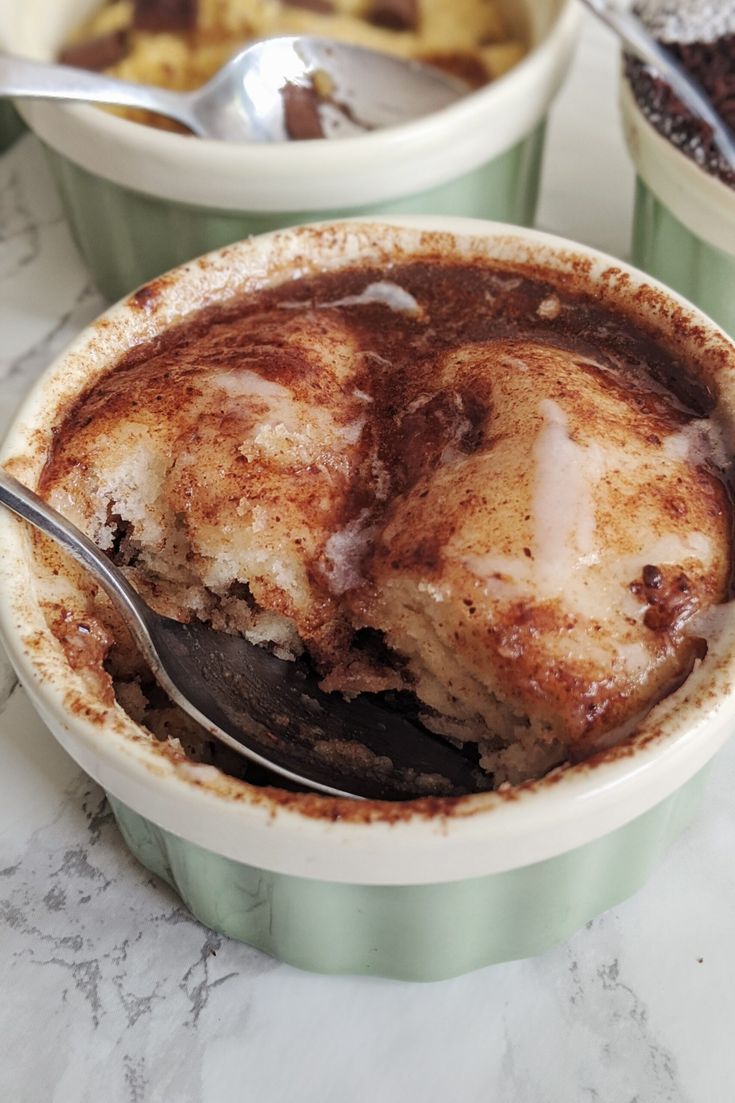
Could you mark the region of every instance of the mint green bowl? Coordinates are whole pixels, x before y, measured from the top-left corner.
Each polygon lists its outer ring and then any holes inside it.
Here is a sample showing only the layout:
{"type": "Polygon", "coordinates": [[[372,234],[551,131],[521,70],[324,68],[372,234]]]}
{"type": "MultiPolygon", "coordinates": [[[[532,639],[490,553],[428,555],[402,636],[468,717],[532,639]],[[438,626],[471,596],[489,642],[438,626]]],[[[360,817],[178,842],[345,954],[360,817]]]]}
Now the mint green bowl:
{"type": "Polygon", "coordinates": [[[735,191],[705,172],[661,136],[648,122],[639,109],[627,83],[622,81],[621,103],[626,140],[637,171],[632,248],[632,259],[637,266],[678,291],[708,314],[729,333],[735,335],[735,191]]]}
{"type": "Polygon", "coordinates": [[[427,190],[383,202],[321,210],[285,211],[234,211],[176,202],[127,188],[93,174],[47,146],[46,150],[75,242],[103,294],[112,301],[155,276],[191,258],[254,234],[320,219],[330,220],[353,216],[391,214],[461,214],[524,225],[532,225],[537,202],[545,124],[540,122],[528,136],[505,152],[465,174],[427,190]]]}
{"type": "Polygon", "coordinates": [[[255,947],[288,964],[314,972],[368,974],[415,981],[433,981],[451,978],[492,964],[536,955],[565,940],[592,918],[631,896],[646,882],[677,835],[687,825],[700,805],[707,768],[644,815],[599,839],[551,859],[501,873],[455,881],[402,886],[341,883],[290,876],[228,859],[191,843],[158,826],[108,794],[109,803],[126,844],[139,862],[170,885],[193,915],[207,927],[255,947]]]}
{"type": "MultiPolygon", "coordinates": [[[[90,106],[26,101],[23,116],[45,145],[74,238],[102,293],[114,300],[162,272],[204,252],[260,232],[317,220],[389,213],[455,214],[531,224],[535,215],[546,114],[568,70],[577,35],[578,13],[574,0],[501,0],[511,25],[532,44],[527,57],[505,76],[445,109],[405,125],[337,141],[239,144],[199,140],[142,126],[90,106]]],[[[44,59],[53,57],[70,26],[100,0],[28,0],[6,11],[7,38],[14,52],[44,59]]]]}
{"type": "MultiPolygon", "coordinates": [[[[258,788],[188,759],[135,724],[119,705],[102,699],[95,683],[70,666],[39,605],[44,595],[62,603],[69,580],[43,572],[26,527],[6,511],[0,511],[0,635],[34,705],[60,743],[105,790],[125,841],[140,862],[171,885],[200,922],[304,969],[333,973],[358,973],[427,981],[454,976],[496,962],[537,954],[641,886],[697,806],[706,767],[735,723],[735,611],[728,606],[708,637],[708,653],[681,687],[656,705],[629,740],[592,760],[515,789],[454,799],[395,803],[365,802],[258,788]]],[[[355,261],[384,268],[397,258],[479,260],[546,271],[548,280],[584,280],[608,304],[631,310],[675,345],[716,397],[722,426],[735,429],[735,347],[704,315],[643,275],[603,254],[537,232],[467,219],[407,217],[305,226],[256,237],[185,265],[110,310],[81,334],[34,387],[2,446],[0,461],[31,487],[36,485],[59,419],[70,404],[127,350],[174,325],[194,309],[288,279],[297,268],[306,276],[355,261]]]]}

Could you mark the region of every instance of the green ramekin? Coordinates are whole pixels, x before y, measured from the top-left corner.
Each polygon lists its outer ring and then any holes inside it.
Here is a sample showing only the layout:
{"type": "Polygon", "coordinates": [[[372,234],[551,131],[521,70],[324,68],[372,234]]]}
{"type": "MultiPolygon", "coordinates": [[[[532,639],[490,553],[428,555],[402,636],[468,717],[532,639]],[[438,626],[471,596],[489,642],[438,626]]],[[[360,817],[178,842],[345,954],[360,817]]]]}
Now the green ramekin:
{"type": "Polygon", "coordinates": [[[102,294],[114,301],[134,288],[186,260],[248,236],[306,222],[316,217],[327,220],[354,216],[392,214],[463,214],[522,225],[533,225],[537,200],[545,125],[541,124],[527,137],[500,156],[462,176],[428,190],[386,202],[325,211],[246,212],[211,209],[160,199],[97,177],[47,146],[47,153],[75,241],[102,294]]]}
{"type": "Polygon", "coordinates": [[[649,879],[670,844],[693,817],[702,799],[707,766],[675,793],[638,818],[599,839],[550,859],[501,873],[446,883],[380,886],[313,880],[279,873],[225,858],[164,830],[108,794],[109,803],[126,844],[141,864],[168,883],[193,915],[207,927],[255,947],[284,962],[309,971],[333,974],[367,974],[424,982],[452,978],[492,964],[534,956],[565,940],[592,918],[631,896],[649,879]]]}
{"type": "Polygon", "coordinates": [[[735,332],[735,191],[704,171],[660,135],[645,118],[636,103],[627,81],[622,79],[621,104],[626,140],[637,171],[632,249],[633,263],[678,291],[708,314],[731,335],[735,332]]]}
{"type": "MultiPolygon", "coordinates": [[[[195,256],[251,234],[316,220],[388,213],[458,214],[528,224],[533,222],[538,189],[545,120],[552,101],[567,72],[576,40],[579,14],[573,0],[502,0],[514,27],[523,24],[533,45],[527,56],[505,76],[445,109],[404,125],[338,141],[240,144],[197,140],[133,123],[90,106],[25,101],[22,114],[46,147],[75,240],[100,290],[113,301],[156,275],[195,256]]],[[[29,0],[6,13],[8,39],[14,52],[43,59],[53,56],[73,21],[99,0],[29,0]]]]}
{"type": "MultiPolygon", "coordinates": [[[[708,653],[682,686],[655,706],[630,739],[591,760],[516,789],[443,801],[365,802],[257,788],[190,761],[137,726],[117,703],[108,704],[67,660],[38,603],[48,584],[59,601],[58,578],[44,582],[26,525],[0,510],[0,630],[7,651],[33,703],[60,743],[106,791],[125,840],[140,862],[170,883],[201,922],[304,969],[431,981],[544,950],[641,886],[696,806],[707,764],[728,736],[735,720],[735,612],[724,606],[722,621],[708,638],[708,653]]],[[[0,460],[28,485],[36,486],[56,427],[70,403],[128,349],[164,331],[196,308],[290,278],[296,266],[305,275],[355,262],[385,266],[400,257],[494,260],[593,288],[600,301],[632,311],[684,354],[716,398],[723,425],[735,425],[735,347],[707,318],[666,289],[610,257],[538,232],[464,219],[411,217],[376,223],[368,220],[303,227],[255,237],[188,264],[111,309],[88,328],[35,385],[3,445],[0,460]]]]}

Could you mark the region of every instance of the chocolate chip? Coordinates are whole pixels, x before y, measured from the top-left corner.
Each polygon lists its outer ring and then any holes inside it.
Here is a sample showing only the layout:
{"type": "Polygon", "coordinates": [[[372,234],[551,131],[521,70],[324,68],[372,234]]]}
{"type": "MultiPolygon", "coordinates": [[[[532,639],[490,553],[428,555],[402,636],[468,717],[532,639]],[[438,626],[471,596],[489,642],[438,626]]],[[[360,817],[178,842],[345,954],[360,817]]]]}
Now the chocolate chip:
{"type": "Polygon", "coordinates": [[[126,32],[121,30],[67,46],[62,49],[59,55],[59,61],[64,64],[94,71],[101,71],[114,65],[125,57],[128,51],[128,37],[126,32]]]}
{"type": "Polygon", "coordinates": [[[418,13],[417,0],[374,0],[367,16],[368,21],[375,25],[398,31],[416,30],[418,22],[418,13]]]}
{"type": "Polygon", "coordinates": [[[133,25],[136,30],[153,32],[184,31],[193,30],[196,26],[198,10],[198,0],[135,0],[134,4],[133,25]]]}
{"type": "Polygon", "coordinates": [[[286,83],[281,90],[281,95],[283,100],[285,129],[289,137],[294,140],[304,140],[322,138],[324,134],[318,109],[319,103],[319,97],[313,88],[290,83],[286,83]]]}
{"type": "Polygon", "coordinates": [[[655,592],[648,591],[647,597],[650,604],[644,616],[644,625],[655,631],[664,630],[668,631],[675,630],[699,608],[699,598],[691,592],[691,583],[685,574],[681,573],[664,587],[660,583],[655,592]]]}
{"type": "Polygon", "coordinates": [[[663,580],[663,575],[658,567],[650,564],[644,566],[642,574],[643,580],[646,587],[656,589],[661,587],[663,580]]]}
{"type": "Polygon", "coordinates": [[[296,7],[319,14],[330,14],[334,12],[334,6],[331,0],[284,0],[288,7],[296,7]]]}
{"type": "Polygon", "coordinates": [[[478,88],[488,83],[491,79],[491,75],[482,60],[472,53],[458,51],[451,53],[435,53],[422,56],[420,60],[441,70],[446,73],[463,81],[471,88],[478,88]]]}

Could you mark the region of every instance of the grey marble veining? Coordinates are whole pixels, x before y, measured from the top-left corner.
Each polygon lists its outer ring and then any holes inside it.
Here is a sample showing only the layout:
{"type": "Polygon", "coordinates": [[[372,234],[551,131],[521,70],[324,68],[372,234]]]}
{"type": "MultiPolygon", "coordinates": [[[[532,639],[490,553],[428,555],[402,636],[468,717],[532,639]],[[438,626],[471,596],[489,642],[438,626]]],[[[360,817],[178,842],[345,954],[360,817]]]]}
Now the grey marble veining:
{"type": "MultiPolygon", "coordinates": [[[[600,1100],[651,1103],[728,1100],[735,1064],[730,1038],[735,1006],[733,989],[735,882],[731,859],[735,835],[729,804],[735,770],[735,747],[721,754],[708,791],[708,809],[675,846],[660,871],[636,898],[590,924],[565,945],[533,960],[503,965],[445,983],[420,986],[370,979],[316,977],[282,966],[255,951],[207,931],[185,914],[171,891],[131,861],[98,789],[72,766],[42,813],[38,807],[23,831],[11,832],[5,815],[1,821],[0,907],[2,999],[0,1032],[11,1060],[0,1063],[0,1099],[118,1102],[240,1099],[293,1100],[296,1083],[302,1100],[331,1100],[365,1100],[403,1098],[541,1101],[600,1100]],[[28,1046],[29,1030],[42,1044],[37,1055],[28,1046]]],[[[18,690],[13,741],[19,756],[47,746],[47,737],[18,690]]],[[[58,761],[48,768],[58,778],[58,761]]]]}
{"type": "Polygon", "coordinates": [[[105,303],[94,288],[70,240],[55,189],[47,171],[41,148],[34,139],[25,136],[11,151],[0,158],[0,350],[0,433],[4,430],[18,403],[31,384],[84,326],[105,308],[105,303]]]}
{"type": "MultiPolygon", "coordinates": [[[[97,786],[88,780],[52,739],[0,665],[0,1103],[222,1103],[233,1099],[266,1103],[390,1103],[407,1100],[521,1103],[727,1103],[735,1097],[735,810],[735,745],[726,748],[715,762],[702,815],[675,845],[651,882],[634,899],[594,921],[563,946],[530,961],[511,963],[441,984],[417,986],[373,979],[318,977],[299,972],[204,929],[183,910],[173,892],[130,859],[97,786]]],[[[28,136],[0,161],[0,426],[50,359],[103,307],[69,239],[39,148],[28,136]]],[[[626,250],[632,185],[614,109],[615,50],[607,36],[588,26],[581,55],[552,121],[541,224],[621,254],[626,250]]]]}

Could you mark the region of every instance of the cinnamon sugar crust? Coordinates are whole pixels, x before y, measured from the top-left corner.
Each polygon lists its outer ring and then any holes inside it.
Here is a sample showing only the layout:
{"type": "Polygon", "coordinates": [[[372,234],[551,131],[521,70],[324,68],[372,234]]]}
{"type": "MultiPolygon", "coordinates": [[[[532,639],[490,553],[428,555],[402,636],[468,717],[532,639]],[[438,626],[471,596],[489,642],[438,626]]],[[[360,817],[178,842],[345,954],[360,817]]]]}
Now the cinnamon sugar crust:
{"type": "MultiPolygon", "coordinates": [[[[727,598],[731,567],[731,511],[722,450],[711,414],[712,397],[645,328],[585,297],[489,264],[409,263],[382,270],[354,269],[301,280],[208,310],[129,353],[65,414],[42,478],[42,492],[122,564],[151,605],[170,616],[201,618],[292,656],[305,649],[334,692],[409,692],[428,727],[473,746],[494,784],[536,777],[564,761],[582,759],[628,734],[655,702],[686,678],[702,647],[687,628],[696,613],[727,598]]],[[[115,643],[104,661],[121,700],[140,722],[154,728],[163,708],[103,599],[88,591],[77,615],[96,617],[115,643]]],[[[177,729],[169,714],[160,729],[167,738],[177,729]]],[[[89,664],[103,663],[97,647],[89,664]]]]}

